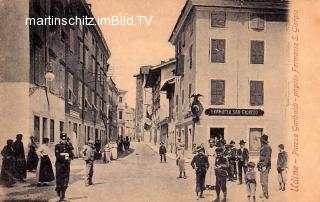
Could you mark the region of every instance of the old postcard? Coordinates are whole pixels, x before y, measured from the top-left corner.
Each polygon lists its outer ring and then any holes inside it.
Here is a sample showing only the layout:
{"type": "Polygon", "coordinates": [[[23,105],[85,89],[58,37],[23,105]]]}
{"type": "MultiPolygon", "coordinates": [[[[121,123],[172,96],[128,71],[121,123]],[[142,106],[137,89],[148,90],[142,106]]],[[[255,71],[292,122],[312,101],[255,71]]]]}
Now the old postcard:
{"type": "Polygon", "coordinates": [[[320,194],[318,190],[320,180],[317,174],[319,163],[319,123],[320,103],[318,68],[319,64],[320,2],[316,0],[303,1],[293,0],[0,0],[0,73],[0,164],[1,170],[0,201],[49,201],[176,202],[199,201],[231,202],[254,201],[287,202],[308,202],[319,201],[320,194]]]}

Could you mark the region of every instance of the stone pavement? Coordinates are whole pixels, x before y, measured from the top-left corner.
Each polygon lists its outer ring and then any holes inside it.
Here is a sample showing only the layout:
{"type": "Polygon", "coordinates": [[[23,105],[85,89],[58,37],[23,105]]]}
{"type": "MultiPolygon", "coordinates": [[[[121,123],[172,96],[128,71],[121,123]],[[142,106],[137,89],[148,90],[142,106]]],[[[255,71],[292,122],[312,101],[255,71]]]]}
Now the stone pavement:
{"type": "MultiPolygon", "coordinates": [[[[132,148],[128,154],[120,155],[119,159],[105,165],[98,161],[94,166],[93,186],[84,187],[85,165],[83,159],[77,159],[72,162],[70,183],[66,195],[68,201],[106,201],[125,202],[129,201],[150,202],[169,202],[173,201],[182,202],[196,201],[195,191],[195,175],[189,163],[186,164],[187,179],[178,179],[178,168],[175,164],[175,160],[168,157],[168,163],[160,163],[160,159],[157,150],[154,150],[142,143],[132,143],[132,148]]],[[[14,188],[7,188],[0,185],[0,201],[58,201],[54,190],[54,186],[40,187],[35,187],[35,174],[28,173],[27,183],[17,183],[14,188]]],[[[238,185],[234,182],[232,183],[228,182],[228,202],[232,201],[236,202],[247,201],[245,185],[238,185]]],[[[283,201],[284,192],[277,191],[278,187],[276,182],[275,169],[273,169],[271,174],[270,199],[267,201],[274,202],[283,201]]],[[[198,200],[204,202],[213,201],[215,198],[215,191],[206,191],[204,194],[205,198],[198,200]]],[[[261,189],[258,185],[257,195],[261,193],[261,189]]]]}

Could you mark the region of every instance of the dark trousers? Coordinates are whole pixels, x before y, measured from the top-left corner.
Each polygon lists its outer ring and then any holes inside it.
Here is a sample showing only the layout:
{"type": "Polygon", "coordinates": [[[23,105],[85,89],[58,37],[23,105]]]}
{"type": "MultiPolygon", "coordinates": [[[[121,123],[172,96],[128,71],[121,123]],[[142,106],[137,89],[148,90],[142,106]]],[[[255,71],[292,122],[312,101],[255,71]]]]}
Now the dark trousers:
{"type": "Polygon", "coordinates": [[[231,180],[235,179],[236,181],[237,175],[236,162],[234,160],[230,160],[229,163],[230,167],[229,165],[229,177],[231,180]]]}
{"type": "Polygon", "coordinates": [[[162,163],[163,159],[165,163],[166,161],[166,154],[164,153],[165,154],[160,154],[160,159],[162,163]]]}
{"type": "Polygon", "coordinates": [[[244,176],[246,174],[247,170],[247,166],[245,166],[245,162],[243,161],[239,161],[238,164],[238,168],[239,182],[242,183],[242,178],[243,180],[242,175],[242,169],[244,172],[244,176]]]}
{"type": "Polygon", "coordinates": [[[197,193],[200,192],[202,193],[205,189],[205,180],[206,172],[204,171],[200,172],[196,172],[196,191],[197,193]]]}
{"type": "Polygon", "coordinates": [[[56,162],[56,191],[59,192],[65,192],[68,186],[70,173],[70,162],[66,161],[67,162],[56,162]]]}
{"type": "Polygon", "coordinates": [[[93,168],[94,162],[90,160],[91,161],[86,161],[86,179],[85,184],[88,185],[92,184],[93,170],[93,168]]]}
{"type": "Polygon", "coordinates": [[[218,197],[220,194],[221,189],[222,191],[222,192],[226,194],[227,192],[226,182],[227,178],[223,176],[216,176],[216,189],[215,187],[216,191],[218,197]]]}

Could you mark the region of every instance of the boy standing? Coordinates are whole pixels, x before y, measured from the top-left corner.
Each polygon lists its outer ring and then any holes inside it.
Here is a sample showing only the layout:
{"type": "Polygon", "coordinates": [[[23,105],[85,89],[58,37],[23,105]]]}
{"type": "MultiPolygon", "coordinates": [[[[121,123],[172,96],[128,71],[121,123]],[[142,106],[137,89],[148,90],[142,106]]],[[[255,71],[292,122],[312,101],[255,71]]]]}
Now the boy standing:
{"type": "Polygon", "coordinates": [[[279,151],[278,155],[277,164],[278,178],[280,186],[279,190],[285,191],[286,178],[287,160],[287,153],[288,152],[284,151],[284,146],[285,145],[281,144],[277,147],[279,147],[279,151]]]}
{"type": "Polygon", "coordinates": [[[249,201],[251,196],[253,197],[253,201],[255,201],[256,197],[255,198],[256,186],[256,172],[254,171],[255,165],[253,162],[249,162],[248,165],[248,169],[245,175],[245,180],[247,188],[248,197],[249,201]]]}

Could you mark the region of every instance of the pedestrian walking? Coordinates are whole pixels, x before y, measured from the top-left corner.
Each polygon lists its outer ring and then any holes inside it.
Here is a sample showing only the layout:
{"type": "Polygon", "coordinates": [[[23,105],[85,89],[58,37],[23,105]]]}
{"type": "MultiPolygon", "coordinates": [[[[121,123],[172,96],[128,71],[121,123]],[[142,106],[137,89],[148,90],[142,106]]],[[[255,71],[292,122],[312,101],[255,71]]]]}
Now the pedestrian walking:
{"type": "Polygon", "coordinates": [[[37,148],[37,144],[36,144],[33,136],[31,136],[30,139],[30,143],[28,145],[28,150],[29,148],[27,159],[27,171],[31,172],[37,169],[38,161],[38,157],[36,152],[37,148]]]}
{"type": "Polygon", "coordinates": [[[235,142],[232,140],[231,140],[229,145],[228,152],[228,157],[227,157],[229,164],[229,175],[228,177],[230,181],[236,181],[237,179],[237,171],[236,164],[237,150],[234,145],[235,145],[235,142]]]}
{"type": "Polygon", "coordinates": [[[93,184],[92,180],[93,174],[93,169],[94,161],[96,156],[96,152],[94,144],[95,143],[91,140],[89,140],[87,145],[84,146],[81,152],[82,156],[86,163],[86,175],[85,186],[89,186],[93,184]]]}
{"type": "Polygon", "coordinates": [[[216,186],[215,188],[217,196],[216,202],[220,200],[220,192],[222,191],[224,195],[224,199],[226,199],[227,195],[227,184],[226,186],[227,180],[229,164],[228,161],[223,154],[223,148],[219,147],[216,150],[216,155],[217,155],[215,163],[215,168],[216,182],[216,186]]]}
{"type": "Polygon", "coordinates": [[[247,148],[245,148],[245,143],[247,143],[243,140],[240,140],[239,145],[240,143],[240,147],[237,151],[238,170],[239,184],[242,184],[242,173],[246,174],[247,170],[247,166],[249,159],[249,152],[247,148]]]}
{"type": "Polygon", "coordinates": [[[184,145],[180,143],[177,148],[177,156],[176,163],[179,169],[179,174],[178,178],[182,178],[182,172],[183,174],[183,178],[186,179],[185,163],[184,152],[184,145]]]}
{"type": "Polygon", "coordinates": [[[111,147],[109,143],[107,143],[103,148],[103,161],[104,163],[108,163],[111,162],[111,147]]]}
{"type": "Polygon", "coordinates": [[[215,151],[216,147],[215,146],[215,140],[211,138],[210,140],[209,138],[209,148],[207,150],[208,159],[209,163],[209,167],[206,176],[206,185],[207,189],[212,190],[214,190],[215,186],[215,175],[214,177],[215,160],[216,156],[215,151]]]}
{"type": "Polygon", "coordinates": [[[13,147],[15,155],[15,177],[21,181],[21,182],[25,182],[25,178],[27,177],[26,166],[26,161],[25,157],[24,146],[22,140],[23,136],[22,134],[18,134],[16,137],[16,141],[13,143],[13,147]]]}
{"type": "Polygon", "coordinates": [[[60,141],[55,147],[55,151],[56,161],[55,165],[56,169],[56,189],[57,194],[60,199],[60,201],[64,200],[65,196],[65,193],[68,186],[70,174],[70,164],[71,158],[73,155],[72,150],[70,146],[67,141],[67,134],[65,133],[61,133],[60,136],[60,141]]]}
{"type": "Polygon", "coordinates": [[[279,190],[285,191],[285,188],[287,176],[287,162],[288,157],[287,153],[284,149],[284,145],[282,144],[281,144],[278,146],[279,150],[277,161],[277,163],[278,179],[280,187],[279,190]]]}
{"type": "Polygon", "coordinates": [[[4,147],[1,152],[2,158],[1,177],[1,178],[6,184],[6,186],[11,187],[15,184],[14,174],[15,160],[15,153],[13,147],[13,140],[9,139],[7,141],[7,145],[5,146],[4,147]]]}
{"type": "Polygon", "coordinates": [[[198,154],[193,157],[191,164],[192,168],[195,169],[196,173],[196,189],[197,199],[202,198],[204,198],[203,193],[203,192],[205,189],[205,179],[206,173],[209,167],[208,157],[204,154],[203,149],[199,146],[197,149],[198,154]]]}
{"type": "Polygon", "coordinates": [[[163,160],[166,164],[166,154],[167,150],[166,152],[166,147],[165,147],[163,142],[160,143],[159,152],[160,158],[160,162],[161,164],[163,160]]]}
{"type": "Polygon", "coordinates": [[[250,202],[251,195],[252,197],[254,202],[255,202],[256,198],[255,194],[256,192],[256,172],[254,171],[255,165],[255,164],[256,163],[250,162],[248,164],[248,169],[245,175],[245,181],[247,188],[247,195],[250,202]]]}
{"type": "Polygon", "coordinates": [[[258,165],[258,169],[260,173],[260,182],[262,187],[263,195],[260,196],[260,198],[264,198],[268,199],[269,198],[268,187],[268,178],[269,172],[271,168],[271,158],[272,150],[270,146],[268,144],[268,136],[264,134],[265,135],[262,135],[260,140],[261,144],[260,154],[259,159],[258,165]]]}
{"type": "Polygon", "coordinates": [[[39,147],[37,151],[37,155],[39,156],[39,161],[37,169],[37,184],[38,186],[47,185],[55,179],[52,167],[52,165],[49,155],[50,157],[50,150],[48,146],[49,142],[49,139],[47,138],[43,138],[43,144],[39,147]]]}

